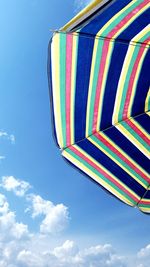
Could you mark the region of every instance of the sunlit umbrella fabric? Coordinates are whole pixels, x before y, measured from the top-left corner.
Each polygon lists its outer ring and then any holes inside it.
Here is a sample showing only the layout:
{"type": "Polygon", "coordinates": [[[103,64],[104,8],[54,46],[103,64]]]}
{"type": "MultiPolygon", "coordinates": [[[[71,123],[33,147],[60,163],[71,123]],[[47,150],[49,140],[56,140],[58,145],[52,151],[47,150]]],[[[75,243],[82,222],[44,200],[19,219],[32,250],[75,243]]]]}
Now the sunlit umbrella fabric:
{"type": "Polygon", "coordinates": [[[132,206],[138,206],[143,212],[150,213],[150,169],[149,158],[150,154],[149,149],[150,141],[149,137],[150,127],[149,119],[150,113],[150,95],[149,91],[150,83],[150,73],[149,69],[150,61],[150,27],[148,24],[150,20],[150,0],[130,0],[100,1],[96,0],[82,12],[64,27],[55,33],[51,41],[50,50],[51,63],[48,64],[48,69],[51,92],[53,111],[55,133],[57,142],[62,151],[62,155],[70,162],[115,196],[124,202],[132,206]]]}

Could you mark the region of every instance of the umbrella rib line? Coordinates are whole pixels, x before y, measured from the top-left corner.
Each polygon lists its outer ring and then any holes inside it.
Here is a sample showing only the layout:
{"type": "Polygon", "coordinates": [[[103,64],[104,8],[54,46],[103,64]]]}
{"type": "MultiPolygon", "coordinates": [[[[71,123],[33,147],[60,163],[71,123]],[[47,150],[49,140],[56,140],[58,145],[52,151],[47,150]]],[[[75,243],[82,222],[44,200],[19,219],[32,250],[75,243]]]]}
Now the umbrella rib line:
{"type": "Polygon", "coordinates": [[[110,125],[112,126],[106,128],[103,130],[98,131],[94,131],[93,133],[78,141],[74,142],[75,143],[68,145],[70,146],[67,146],[60,148],[60,151],[66,150],[65,149],[77,144],[85,140],[93,135],[93,134],[101,132],[104,132],[112,128],[117,126],[118,125],[122,122],[126,122],[126,121],[134,119],[140,116],[148,113],[148,111],[146,112],[144,112],[137,115],[133,117],[130,117],[125,120],[122,120],[113,125],[110,125]]]}

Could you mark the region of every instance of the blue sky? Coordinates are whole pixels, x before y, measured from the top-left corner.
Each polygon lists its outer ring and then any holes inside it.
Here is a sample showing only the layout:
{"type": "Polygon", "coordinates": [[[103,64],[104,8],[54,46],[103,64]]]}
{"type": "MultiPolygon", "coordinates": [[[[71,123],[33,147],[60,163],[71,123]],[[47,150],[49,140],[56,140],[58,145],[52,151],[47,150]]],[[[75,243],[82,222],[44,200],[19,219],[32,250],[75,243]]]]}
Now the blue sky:
{"type": "Polygon", "coordinates": [[[150,255],[150,236],[149,231],[150,217],[141,213],[136,209],[128,207],[109,195],[100,188],[67,164],[63,159],[53,140],[51,126],[47,74],[47,53],[48,43],[51,36],[50,29],[58,29],[76,14],[88,1],[52,0],[7,0],[0,2],[0,31],[1,35],[0,48],[0,169],[0,267],[89,267],[148,267],[150,255]]]}

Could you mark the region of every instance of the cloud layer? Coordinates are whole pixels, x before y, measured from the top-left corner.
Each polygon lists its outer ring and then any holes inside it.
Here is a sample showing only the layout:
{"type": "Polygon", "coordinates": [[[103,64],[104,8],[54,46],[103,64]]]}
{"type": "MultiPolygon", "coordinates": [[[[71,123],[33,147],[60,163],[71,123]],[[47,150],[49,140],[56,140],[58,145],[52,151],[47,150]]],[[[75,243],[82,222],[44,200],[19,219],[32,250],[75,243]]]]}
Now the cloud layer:
{"type": "MultiPolygon", "coordinates": [[[[20,222],[17,222],[15,213],[9,209],[9,204],[6,198],[3,194],[0,194],[0,267],[53,267],[97,267],[101,266],[106,267],[125,267],[124,260],[122,257],[117,256],[111,245],[97,246],[89,248],[83,250],[79,250],[78,246],[74,242],[69,240],[65,241],[62,245],[50,249],[51,239],[49,235],[49,231],[44,231],[44,233],[39,232],[35,233],[29,231],[28,226],[20,222]],[[43,243],[45,244],[43,248],[43,243]]],[[[33,213],[34,217],[44,213],[46,216],[52,212],[53,215],[53,211],[49,210],[55,207],[51,202],[43,200],[40,196],[34,196],[34,206],[33,213]]],[[[49,228],[55,231],[58,225],[58,220],[54,221],[48,222],[54,226],[49,228]]],[[[64,223],[63,213],[62,218],[59,214],[59,219],[63,218],[63,223],[64,223]]],[[[55,216],[57,217],[57,211],[55,216]]]]}
{"type": "Polygon", "coordinates": [[[72,240],[66,240],[58,245],[53,245],[54,238],[57,244],[58,243],[57,238],[58,238],[57,234],[65,229],[69,222],[69,215],[68,208],[61,203],[56,205],[52,202],[44,199],[39,195],[29,193],[29,189],[33,189],[31,185],[25,181],[17,179],[13,176],[3,176],[1,180],[1,188],[9,192],[13,192],[15,197],[22,197],[28,207],[26,211],[30,215],[32,220],[36,222],[36,218],[38,218],[37,224],[39,225],[38,230],[34,232],[30,230],[30,224],[25,224],[22,222],[17,220],[16,213],[10,209],[10,206],[4,194],[0,193],[0,267],[78,267],[145,267],[150,267],[150,244],[140,250],[134,257],[134,266],[130,259],[119,255],[115,250],[111,244],[108,244],[93,246],[82,249],[72,240]]]}
{"type": "Polygon", "coordinates": [[[32,215],[32,218],[35,218],[42,215],[44,216],[44,218],[41,223],[40,226],[40,232],[44,234],[51,234],[60,232],[65,229],[68,224],[69,220],[68,208],[65,205],[61,204],[54,205],[51,201],[45,200],[41,197],[42,196],[32,194],[32,195],[27,196],[27,200],[31,202],[31,205],[29,209],[28,207],[28,211],[31,211],[32,215]]]}
{"type": "Polygon", "coordinates": [[[16,196],[20,196],[21,197],[25,195],[25,194],[31,187],[29,183],[25,181],[14,178],[16,177],[10,176],[3,176],[2,179],[2,183],[1,181],[0,187],[1,187],[7,191],[12,191],[16,196]]]}

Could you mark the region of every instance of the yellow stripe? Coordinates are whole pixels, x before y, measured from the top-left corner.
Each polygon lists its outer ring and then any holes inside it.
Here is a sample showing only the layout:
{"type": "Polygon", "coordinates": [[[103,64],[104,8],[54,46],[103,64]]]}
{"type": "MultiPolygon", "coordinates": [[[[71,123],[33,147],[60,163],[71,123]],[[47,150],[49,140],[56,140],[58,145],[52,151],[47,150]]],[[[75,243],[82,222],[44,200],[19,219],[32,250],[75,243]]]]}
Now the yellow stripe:
{"type": "MultiPolygon", "coordinates": [[[[148,25],[134,37],[131,41],[135,43],[139,41],[142,37],[148,33],[149,33],[150,29],[150,24],[148,25]]],[[[148,44],[143,46],[147,47],[146,48],[150,46],[148,44]]]]}
{"type": "Polygon", "coordinates": [[[105,89],[106,82],[107,80],[107,76],[111,60],[111,57],[114,46],[114,43],[113,42],[109,42],[108,52],[105,66],[104,70],[104,74],[103,76],[101,89],[100,93],[99,104],[98,112],[97,123],[96,130],[98,131],[101,129],[99,128],[101,119],[103,105],[103,101],[105,89]]]}
{"type": "Polygon", "coordinates": [[[63,156],[69,160],[69,161],[73,162],[73,164],[79,168],[92,178],[101,185],[113,194],[126,203],[131,206],[134,206],[132,202],[131,202],[126,198],[124,198],[126,197],[120,194],[120,193],[107,183],[99,176],[94,173],[81,162],[68,153],[65,149],[63,152],[63,156]]]}
{"type": "Polygon", "coordinates": [[[133,191],[122,182],[107,169],[102,165],[98,162],[92,157],[88,154],[82,149],[76,145],[74,145],[74,146],[79,152],[85,156],[91,161],[99,167],[104,171],[110,176],[114,178],[113,179],[126,189],[126,190],[136,197],[138,199],[140,199],[140,197],[133,191]]]}
{"type": "Polygon", "coordinates": [[[146,157],[148,157],[149,151],[147,151],[147,149],[140,143],[141,142],[136,139],[138,138],[135,138],[133,134],[128,131],[127,130],[121,123],[119,123],[114,126],[117,128],[128,140],[129,138],[129,141],[133,143],[146,157]]]}
{"type": "Polygon", "coordinates": [[[126,77],[127,77],[128,67],[131,61],[133,53],[136,48],[135,46],[131,46],[129,45],[128,51],[126,56],[124,62],[120,77],[118,85],[116,97],[115,102],[114,108],[112,121],[114,125],[117,123],[118,123],[118,119],[121,103],[122,96],[125,83],[126,77]]]}
{"type": "MultiPolygon", "coordinates": [[[[94,66],[95,68],[97,50],[99,39],[95,39],[93,54],[92,60],[92,64],[90,76],[90,83],[89,88],[87,108],[86,125],[86,136],[89,136],[89,131],[88,133],[89,125],[90,107],[92,90],[92,86],[94,73],[94,66]]],[[[105,65],[105,74],[103,80],[103,84],[101,93],[100,97],[98,114],[97,127],[97,131],[99,131],[100,120],[102,109],[101,104],[103,99],[104,93],[104,83],[106,83],[106,79],[110,62],[110,57],[109,60],[107,58],[107,68],[105,65]]],[[[103,36],[103,33],[118,17],[119,16],[126,11],[129,7],[133,5],[133,3],[131,3],[128,5],[119,12],[108,21],[101,29],[97,34],[97,36],[103,36]]],[[[109,53],[109,57],[111,56],[111,52],[112,52],[113,47],[111,44],[111,50],[107,53],[109,53]]]]}
{"type": "MultiPolygon", "coordinates": [[[[149,203],[150,205],[150,199],[141,198],[143,199],[140,201],[144,201],[148,204],[149,203]]],[[[140,205],[140,202],[139,203],[140,205]]],[[[141,203],[141,205],[142,205],[142,204],[141,203]]]]}
{"type": "MultiPolygon", "coordinates": [[[[128,70],[128,66],[129,66],[132,59],[133,54],[137,46],[129,45],[129,46],[124,62],[120,77],[118,85],[116,97],[115,102],[114,108],[112,121],[114,125],[117,123],[118,123],[118,118],[121,104],[122,96],[126,79],[128,70]]],[[[134,42],[134,40],[138,41],[147,33],[147,29],[143,28],[145,29],[143,30],[139,33],[132,39],[130,43],[133,42],[134,42]]],[[[134,90],[136,89],[134,86],[134,90]]],[[[135,84],[134,85],[135,87],[135,84]]]]}
{"type": "Polygon", "coordinates": [[[98,44],[99,40],[97,39],[95,39],[95,42],[93,51],[92,62],[91,67],[90,80],[88,94],[87,108],[86,121],[86,137],[90,136],[89,135],[89,130],[88,132],[89,127],[89,123],[90,111],[91,100],[92,90],[94,73],[95,67],[96,59],[98,44]]]}
{"type": "MultiPolygon", "coordinates": [[[[141,9],[137,12],[136,12],[134,16],[129,20],[128,21],[114,36],[115,39],[122,31],[124,31],[138,16],[140,16],[147,8],[148,6],[149,8],[149,3],[146,4],[148,5],[146,5],[141,9]]],[[[135,1],[133,0],[131,3],[132,3],[135,1]]],[[[138,0],[134,0],[136,1],[138,0]]]]}
{"type": "Polygon", "coordinates": [[[59,34],[56,33],[53,37],[52,42],[52,48],[51,52],[52,58],[52,72],[53,94],[53,98],[54,114],[55,120],[56,132],[58,143],[61,148],[63,147],[63,139],[62,130],[61,117],[60,102],[61,104],[60,97],[60,61],[59,63],[60,55],[60,50],[59,46],[60,42],[60,38],[59,34]]]}
{"type": "Polygon", "coordinates": [[[138,206],[141,211],[145,212],[150,213],[150,208],[142,207],[138,206]]]}
{"type": "Polygon", "coordinates": [[[99,132],[98,134],[102,135],[105,140],[107,141],[114,147],[125,157],[135,166],[145,175],[149,177],[149,173],[147,172],[139,165],[123,150],[115,143],[107,136],[106,137],[105,132],[99,132]]]}
{"type": "MultiPolygon", "coordinates": [[[[103,36],[103,32],[110,26],[111,23],[113,26],[114,21],[118,19],[117,18],[132,6],[137,0],[132,0],[134,1],[130,1],[132,2],[130,3],[122,9],[108,21],[100,30],[97,34],[99,36],[103,36]]],[[[119,33],[120,35],[120,30],[121,32],[123,28],[124,30],[125,25],[124,27],[120,29],[119,33]]],[[[118,32],[117,32],[115,36],[116,37],[118,33],[118,32]]],[[[130,22],[129,23],[130,25],[130,22]]]]}
{"type": "Polygon", "coordinates": [[[92,9],[93,9],[98,5],[104,1],[102,0],[96,0],[91,3],[80,12],[72,19],[65,25],[64,26],[62,29],[64,31],[68,30],[68,28],[69,28],[74,24],[78,22],[80,20],[81,22],[82,18],[83,17],[86,15],[87,17],[89,12],[92,13],[92,9]]]}
{"type": "Polygon", "coordinates": [[[148,92],[145,103],[145,111],[146,113],[149,109],[150,101],[150,88],[149,88],[148,92]]]}
{"type": "MultiPolygon", "coordinates": [[[[136,79],[138,78],[134,79],[133,87],[132,88],[132,92],[130,98],[130,102],[128,108],[127,116],[128,118],[131,117],[132,108],[133,102],[134,104],[134,99],[137,85],[138,81],[138,79],[136,79]]],[[[136,77],[138,77],[139,77],[143,62],[147,52],[147,50],[146,48],[141,58],[140,59],[136,73],[136,77]]]]}
{"type": "Polygon", "coordinates": [[[144,136],[146,136],[149,140],[150,137],[146,130],[136,121],[134,120],[136,119],[132,118],[129,120],[142,132],[144,136]]]}
{"type": "Polygon", "coordinates": [[[125,164],[120,163],[117,159],[118,158],[115,158],[111,155],[97,143],[91,138],[88,138],[90,141],[92,143],[100,150],[105,154],[113,161],[124,170],[135,180],[140,184],[146,189],[147,189],[147,186],[134,175],[131,171],[126,168],[127,167],[123,165],[125,164]]]}
{"type": "MultiPolygon", "coordinates": [[[[132,92],[130,99],[130,103],[128,109],[128,113],[127,117],[131,117],[131,112],[134,99],[135,95],[136,88],[138,80],[139,79],[135,79],[134,82],[132,92]]],[[[139,40],[150,31],[150,25],[149,25],[145,27],[139,34],[135,36],[135,38],[131,39],[135,42],[139,42],[137,41],[139,40]]],[[[138,77],[141,70],[142,65],[146,54],[147,53],[147,49],[145,47],[145,50],[140,60],[136,74],[137,78],[138,77]]]]}
{"type": "MultiPolygon", "coordinates": [[[[113,48],[113,44],[111,43],[110,42],[107,59],[107,63],[105,66],[103,81],[101,89],[101,92],[99,102],[99,106],[97,124],[96,129],[97,131],[101,130],[99,128],[102,110],[102,106],[105,88],[106,80],[108,72],[110,61],[111,56],[113,48]]],[[[94,73],[94,69],[96,60],[96,55],[98,43],[99,40],[95,39],[95,41],[93,53],[92,64],[90,77],[90,81],[88,97],[87,109],[86,124],[86,136],[90,135],[89,134],[88,130],[89,128],[89,124],[90,108],[90,104],[92,89],[92,82],[94,73]]],[[[104,27],[99,31],[97,35],[103,35],[103,33],[110,25],[110,23],[112,23],[117,19],[119,15],[123,14],[128,8],[132,6],[134,1],[133,1],[129,4],[119,12],[110,20],[106,23],[104,27]]],[[[139,16],[147,7],[145,7],[142,9],[137,13],[112,37],[115,38],[126,28],[127,28],[130,23],[135,20],[135,18],[139,16]]]]}

